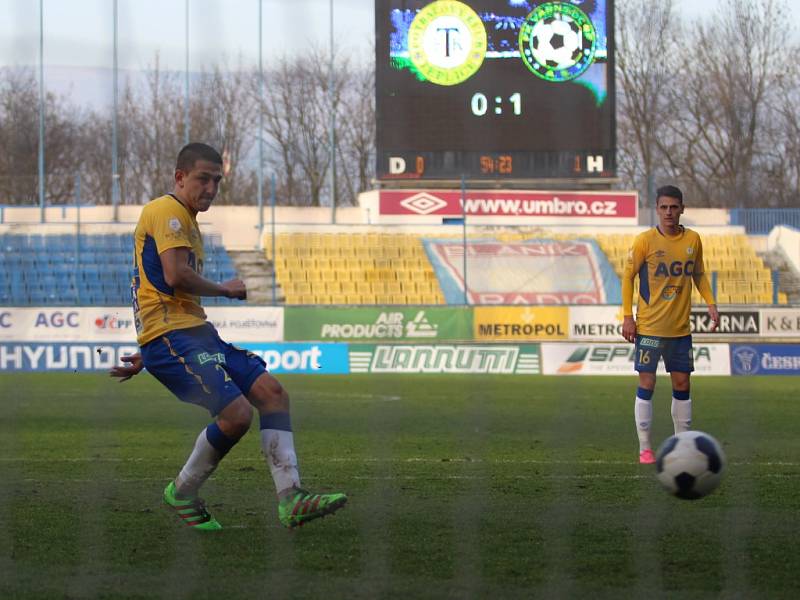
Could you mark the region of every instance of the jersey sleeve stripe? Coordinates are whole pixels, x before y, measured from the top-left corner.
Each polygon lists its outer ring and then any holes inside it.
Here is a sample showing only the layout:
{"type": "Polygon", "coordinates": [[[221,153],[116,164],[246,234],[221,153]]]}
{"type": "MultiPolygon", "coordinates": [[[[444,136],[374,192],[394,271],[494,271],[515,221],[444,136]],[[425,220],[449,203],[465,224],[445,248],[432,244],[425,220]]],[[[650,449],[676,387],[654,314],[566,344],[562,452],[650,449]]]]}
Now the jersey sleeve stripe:
{"type": "Polygon", "coordinates": [[[639,294],[642,299],[648,304],[650,303],[650,288],[648,274],[648,266],[646,261],[640,266],[639,273],[639,294]]]}
{"type": "Polygon", "coordinates": [[[163,269],[157,249],[155,241],[151,236],[147,235],[144,242],[143,247],[141,261],[145,274],[148,280],[157,290],[174,297],[174,289],[167,284],[164,277],[163,269]]]}

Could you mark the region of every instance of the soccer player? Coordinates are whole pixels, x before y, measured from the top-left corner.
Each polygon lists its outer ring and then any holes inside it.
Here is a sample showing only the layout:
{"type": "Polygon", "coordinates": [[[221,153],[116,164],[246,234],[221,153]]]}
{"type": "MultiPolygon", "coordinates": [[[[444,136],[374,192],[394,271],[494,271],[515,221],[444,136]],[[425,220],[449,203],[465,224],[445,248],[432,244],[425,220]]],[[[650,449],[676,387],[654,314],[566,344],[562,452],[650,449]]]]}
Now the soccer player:
{"type": "Polygon", "coordinates": [[[701,240],[697,233],[680,225],[680,216],[684,213],[683,194],[679,188],[669,185],[657,189],[657,202],[658,226],[637,236],[630,250],[622,282],[623,312],[624,316],[622,334],[627,341],[635,343],[635,368],[639,375],[639,383],[634,408],[636,428],[639,440],[639,462],[643,464],[655,463],[655,459],[650,440],[652,413],[651,401],[656,382],[656,372],[659,361],[662,357],[672,382],[672,400],[671,411],[675,433],[690,430],[692,415],[692,402],[690,396],[690,373],[694,370],[689,318],[693,283],[706,301],[714,332],[719,322],[719,315],[704,266],[701,240]],[[639,274],[639,295],[635,321],[632,309],[633,281],[639,274]]]}
{"type": "Polygon", "coordinates": [[[285,526],[291,528],[338,510],[348,501],[344,494],[311,494],[301,488],[290,417],[289,396],[279,382],[266,371],[264,362],[257,356],[223,341],[206,318],[199,296],[220,296],[245,300],[246,286],[239,278],[219,284],[202,277],[204,252],[196,214],[208,210],[217,193],[222,176],[222,158],[215,149],[205,144],[191,143],[180,150],[175,168],[173,193],[154,199],[144,207],[136,227],[132,287],[134,319],[140,352],[121,359],[127,364],[114,367],[109,374],[125,381],[145,368],[181,400],[206,408],[215,419],[198,436],[188,459],[176,478],[167,485],[163,495],[164,502],[173,508],[186,525],[197,530],[219,530],[222,526],[208,512],[197,492],[223,458],[248,430],[251,424],[253,407],[258,411],[261,431],[261,445],[277,491],[279,520],[285,526]]]}

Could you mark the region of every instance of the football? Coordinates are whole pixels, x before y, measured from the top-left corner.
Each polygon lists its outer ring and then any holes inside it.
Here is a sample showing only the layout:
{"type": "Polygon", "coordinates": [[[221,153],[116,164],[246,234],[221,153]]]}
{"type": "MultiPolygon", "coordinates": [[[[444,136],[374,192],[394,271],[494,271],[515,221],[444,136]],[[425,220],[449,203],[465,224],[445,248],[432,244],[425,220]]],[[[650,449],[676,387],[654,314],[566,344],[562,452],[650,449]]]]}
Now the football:
{"type": "Polygon", "coordinates": [[[532,32],[532,55],[538,63],[554,69],[566,69],[574,65],[580,60],[583,53],[583,38],[581,30],[576,22],[565,16],[563,18],[551,17],[539,20],[534,26],[532,32]]]}
{"type": "Polygon", "coordinates": [[[656,476],[660,483],[672,494],[681,499],[699,499],[711,493],[720,483],[725,467],[726,460],[720,444],[709,434],[699,431],[686,431],[672,436],[665,440],[656,453],[656,476]]]}

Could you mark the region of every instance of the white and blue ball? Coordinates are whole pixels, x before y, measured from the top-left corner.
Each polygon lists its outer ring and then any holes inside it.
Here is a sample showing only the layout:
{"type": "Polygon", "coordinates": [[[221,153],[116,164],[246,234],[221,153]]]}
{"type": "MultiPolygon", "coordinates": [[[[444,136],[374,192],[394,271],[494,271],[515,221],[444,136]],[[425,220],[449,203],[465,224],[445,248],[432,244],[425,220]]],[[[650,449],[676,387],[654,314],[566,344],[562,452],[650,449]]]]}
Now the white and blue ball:
{"type": "Polygon", "coordinates": [[[685,431],[672,436],[663,442],[656,454],[656,476],[660,483],[672,494],[681,499],[698,499],[707,495],[717,488],[722,478],[725,468],[726,460],[720,444],[709,434],[699,431],[685,431]]]}

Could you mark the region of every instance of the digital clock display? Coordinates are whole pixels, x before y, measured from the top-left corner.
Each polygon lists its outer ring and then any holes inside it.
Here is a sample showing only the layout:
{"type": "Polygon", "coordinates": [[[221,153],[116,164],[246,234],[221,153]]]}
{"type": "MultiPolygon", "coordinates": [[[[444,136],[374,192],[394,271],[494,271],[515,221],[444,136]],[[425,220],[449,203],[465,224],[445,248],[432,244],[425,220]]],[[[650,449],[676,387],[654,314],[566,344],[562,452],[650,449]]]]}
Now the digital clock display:
{"type": "Polygon", "coordinates": [[[376,54],[377,172],[379,179],[457,179],[462,176],[481,179],[608,178],[616,175],[612,22],[613,0],[528,1],[517,0],[375,0],[376,54]]]}

